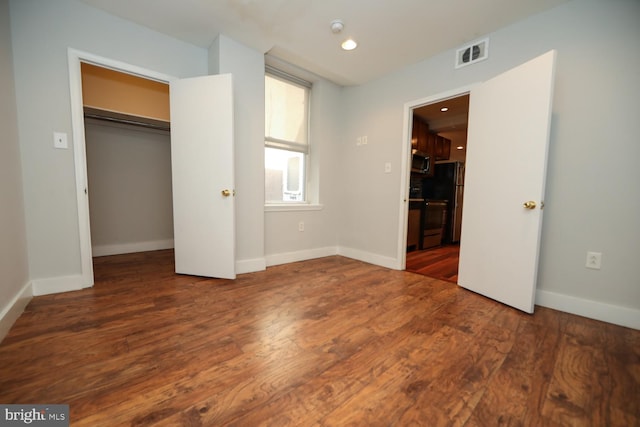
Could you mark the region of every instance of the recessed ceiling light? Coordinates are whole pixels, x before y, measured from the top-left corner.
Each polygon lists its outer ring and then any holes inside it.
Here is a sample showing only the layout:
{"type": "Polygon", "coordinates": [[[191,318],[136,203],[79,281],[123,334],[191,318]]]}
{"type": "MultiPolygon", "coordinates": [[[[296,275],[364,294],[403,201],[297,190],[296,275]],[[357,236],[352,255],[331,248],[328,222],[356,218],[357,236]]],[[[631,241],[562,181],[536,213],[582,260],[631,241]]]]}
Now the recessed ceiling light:
{"type": "Polygon", "coordinates": [[[341,45],[342,49],[348,51],[355,49],[357,47],[357,43],[352,39],[348,39],[341,43],[341,45]]]}
{"type": "Polygon", "coordinates": [[[439,110],[442,112],[445,112],[449,110],[449,108],[447,107],[443,107],[439,110]]]}

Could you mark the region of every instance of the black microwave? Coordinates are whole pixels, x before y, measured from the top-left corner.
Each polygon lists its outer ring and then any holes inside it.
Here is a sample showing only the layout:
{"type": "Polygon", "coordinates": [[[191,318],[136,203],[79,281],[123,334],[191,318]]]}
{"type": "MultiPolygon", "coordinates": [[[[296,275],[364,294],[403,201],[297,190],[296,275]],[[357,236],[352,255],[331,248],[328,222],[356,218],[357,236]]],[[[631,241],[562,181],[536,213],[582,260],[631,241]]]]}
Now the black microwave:
{"type": "Polygon", "coordinates": [[[431,157],[427,154],[413,149],[412,154],[412,159],[411,172],[423,174],[430,174],[431,170],[431,157]]]}

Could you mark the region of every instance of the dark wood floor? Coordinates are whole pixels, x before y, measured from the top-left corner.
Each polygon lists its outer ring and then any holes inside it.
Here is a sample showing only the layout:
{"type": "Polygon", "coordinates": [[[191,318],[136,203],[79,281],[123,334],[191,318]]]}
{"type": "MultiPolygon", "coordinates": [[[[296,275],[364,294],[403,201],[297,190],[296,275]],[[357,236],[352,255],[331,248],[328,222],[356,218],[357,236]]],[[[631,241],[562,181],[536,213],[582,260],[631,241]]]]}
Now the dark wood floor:
{"type": "Polygon", "coordinates": [[[412,272],[454,283],[457,283],[458,273],[459,253],[460,245],[445,245],[424,250],[419,250],[408,252],[406,256],[406,270],[412,272]]]}
{"type": "Polygon", "coordinates": [[[34,298],[0,346],[0,403],[69,403],[72,426],[225,426],[326,426],[339,425],[372,426],[640,426],[640,332],[539,307],[534,315],[527,315],[448,283],[408,272],[390,270],[341,257],[330,257],[268,268],[263,272],[241,275],[235,282],[174,275],[171,250],[148,253],[100,258],[95,261],[96,286],[92,289],[34,298]]]}

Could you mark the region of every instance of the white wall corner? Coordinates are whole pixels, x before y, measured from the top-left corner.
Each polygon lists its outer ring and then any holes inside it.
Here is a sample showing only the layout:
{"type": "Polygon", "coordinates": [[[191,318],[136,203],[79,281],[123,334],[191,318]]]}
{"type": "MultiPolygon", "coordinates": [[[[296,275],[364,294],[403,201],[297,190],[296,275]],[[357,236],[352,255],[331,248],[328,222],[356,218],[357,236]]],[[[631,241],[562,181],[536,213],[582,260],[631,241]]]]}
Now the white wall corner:
{"type": "Polygon", "coordinates": [[[4,307],[0,313],[0,343],[8,333],[11,327],[23,312],[33,296],[33,291],[31,282],[27,282],[23,287],[19,293],[4,307]]]}
{"type": "Polygon", "coordinates": [[[403,270],[401,259],[388,257],[356,249],[344,247],[338,247],[337,254],[343,256],[387,268],[397,270],[403,270]]]}
{"type": "Polygon", "coordinates": [[[33,295],[36,296],[59,293],[80,290],[87,287],[91,287],[93,284],[86,284],[86,279],[81,275],[76,275],[74,276],[67,276],[34,280],[32,281],[33,287],[33,295]]]}
{"type": "Polygon", "coordinates": [[[536,304],[541,306],[558,310],[622,326],[640,330],[640,310],[608,304],[543,290],[536,290],[536,304]]]}
{"type": "Polygon", "coordinates": [[[329,246],[331,247],[324,247],[277,254],[271,254],[266,256],[266,265],[271,266],[284,264],[301,261],[337,255],[339,250],[335,247],[329,246]]]}
{"type": "Polygon", "coordinates": [[[208,49],[208,73],[211,75],[215,75],[220,74],[220,34],[211,44],[208,49]]]}
{"type": "Polygon", "coordinates": [[[254,259],[237,260],[235,264],[236,274],[242,274],[255,272],[260,271],[264,271],[266,268],[266,262],[265,258],[256,258],[254,259]]]}

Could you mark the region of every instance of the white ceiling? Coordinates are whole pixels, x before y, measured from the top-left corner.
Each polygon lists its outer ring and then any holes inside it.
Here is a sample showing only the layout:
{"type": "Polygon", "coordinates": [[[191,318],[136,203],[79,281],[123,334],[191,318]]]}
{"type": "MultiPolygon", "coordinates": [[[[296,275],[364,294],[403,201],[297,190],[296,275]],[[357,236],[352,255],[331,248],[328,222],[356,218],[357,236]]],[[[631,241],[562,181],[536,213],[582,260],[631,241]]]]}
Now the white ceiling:
{"type": "Polygon", "coordinates": [[[220,33],[259,51],[267,53],[342,85],[361,84],[446,50],[464,45],[491,32],[531,15],[561,4],[569,0],[133,0],[79,0],[84,3],[101,9],[115,15],[206,49],[220,33]],[[360,45],[352,52],[341,51],[340,42],[347,37],[353,37],[360,45]],[[341,34],[333,34],[329,24],[335,19],[341,19],[345,26],[341,34]]]}

